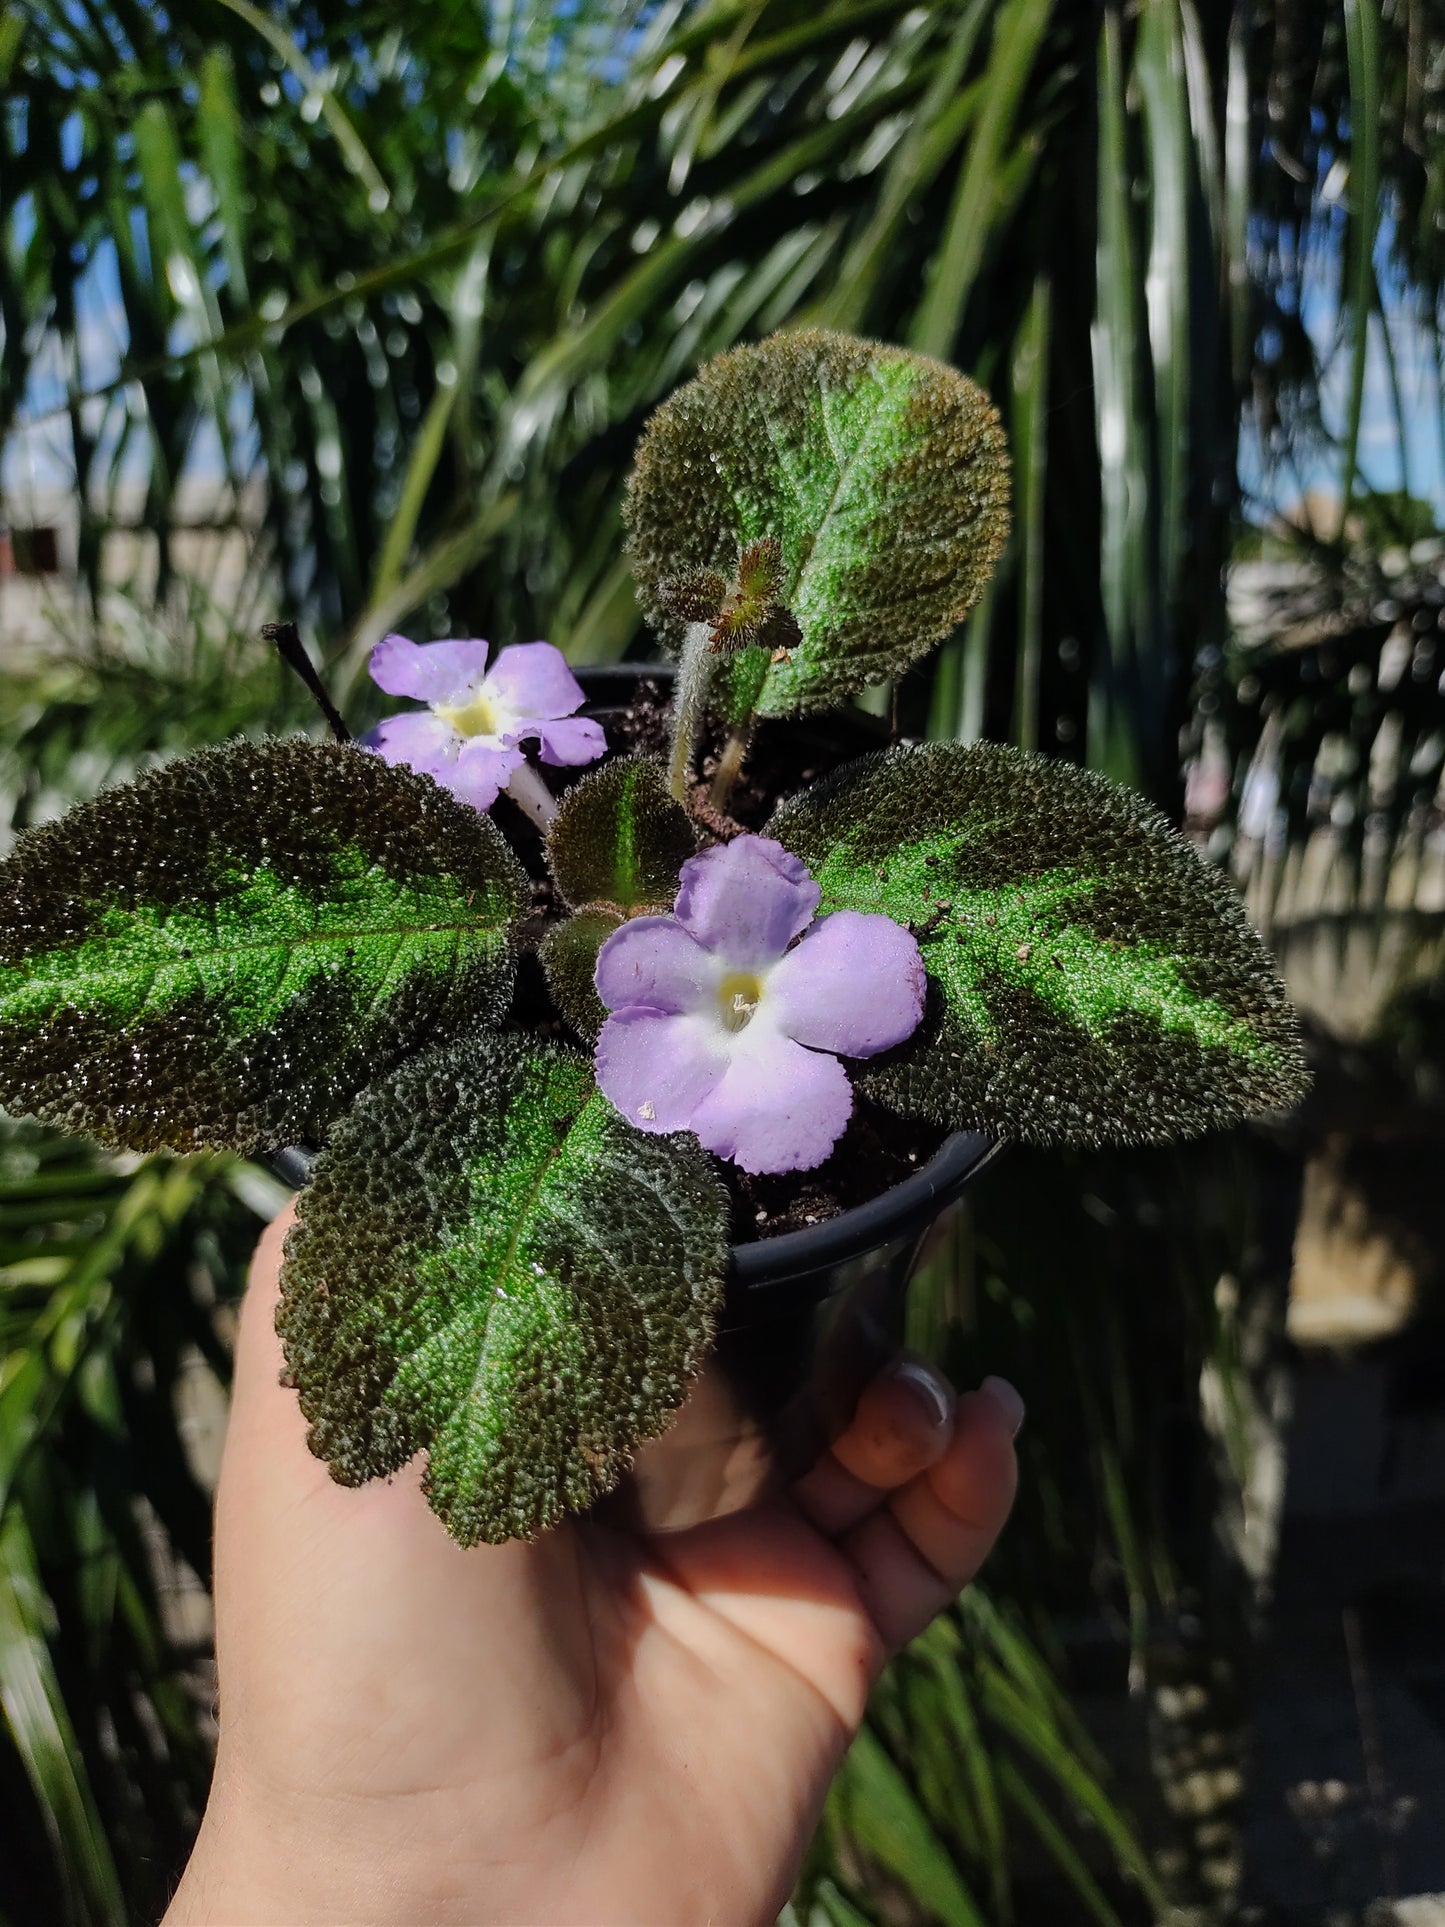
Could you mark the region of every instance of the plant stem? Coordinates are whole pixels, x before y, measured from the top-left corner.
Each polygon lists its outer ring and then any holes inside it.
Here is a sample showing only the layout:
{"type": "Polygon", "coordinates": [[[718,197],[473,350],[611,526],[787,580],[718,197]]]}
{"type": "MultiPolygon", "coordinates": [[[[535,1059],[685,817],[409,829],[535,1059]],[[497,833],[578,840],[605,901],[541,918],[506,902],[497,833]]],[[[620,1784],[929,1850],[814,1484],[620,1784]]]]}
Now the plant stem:
{"type": "Polygon", "coordinates": [[[263,624],[260,632],[263,639],[272,643],[285,663],[297,674],[319,707],[336,741],[345,744],[351,742],[351,735],[330,697],[307,653],[295,625],[287,621],[263,624]]]}
{"type": "Polygon", "coordinates": [[[537,769],[529,762],[524,762],[513,771],[507,785],[507,793],[534,822],[544,835],[557,814],[559,806],[537,769]]]}
{"type": "Polygon", "coordinates": [[[743,722],[732,726],[721,753],[709,796],[710,807],[719,814],[723,814],[732,789],[744,765],[750,745],[755,719],[751,714],[743,722]]]}
{"type": "Polygon", "coordinates": [[[688,797],[688,771],[694,747],[703,722],[708,687],[716,659],[711,650],[712,628],[707,622],[694,622],[687,626],[675,688],[672,742],[669,771],[669,791],[677,801],[686,804],[688,797]]]}

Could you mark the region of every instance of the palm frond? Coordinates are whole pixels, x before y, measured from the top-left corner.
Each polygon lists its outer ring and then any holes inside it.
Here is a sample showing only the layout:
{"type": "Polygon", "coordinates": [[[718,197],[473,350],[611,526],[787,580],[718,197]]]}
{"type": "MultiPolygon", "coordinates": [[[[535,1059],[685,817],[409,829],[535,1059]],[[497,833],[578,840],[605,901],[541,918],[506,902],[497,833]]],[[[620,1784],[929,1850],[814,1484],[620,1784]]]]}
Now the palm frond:
{"type": "Polygon", "coordinates": [[[0,1775],[13,1825],[6,1830],[6,1891],[26,1898],[28,1917],[62,1919],[88,1927],[159,1909],[188,1848],[206,1788],[211,1738],[206,1654],[177,1646],[177,1614],[162,1595],[158,1547],[202,1590],[209,1573],[209,1499],[189,1455],[175,1393],[184,1370],[228,1371],[220,1308],[233,1300],[266,1182],[233,1159],[118,1159],[29,1127],[0,1124],[0,1540],[4,1549],[0,1615],[0,1699],[6,1720],[0,1775]]]}

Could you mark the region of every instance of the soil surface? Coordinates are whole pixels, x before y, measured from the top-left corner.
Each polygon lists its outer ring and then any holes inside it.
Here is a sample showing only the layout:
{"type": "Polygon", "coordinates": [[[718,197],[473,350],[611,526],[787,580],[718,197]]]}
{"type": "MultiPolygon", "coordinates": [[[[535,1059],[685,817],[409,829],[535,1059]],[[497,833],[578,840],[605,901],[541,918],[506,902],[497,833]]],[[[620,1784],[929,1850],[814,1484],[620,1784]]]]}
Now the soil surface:
{"type": "Polygon", "coordinates": [[[665,757],[668,751],[671,691],[657,681],[645,679],[638,683],[627,705],[615,711],[609,710],[602,717],[609,746],[615,753],[634,753],[665,757]]]}
{"type": "Polygon", "coordinates": [[[855,1092],[855,1113],[829,1159],[812,1171],[755,1177],[727,1162],[721,1170],[733,1201],[731,1237],[734,1244],[742,1244],[819,1224],[890,1189],[926,1164],[948,1135],[943,1129],[883,1111],[855,1092]]]}

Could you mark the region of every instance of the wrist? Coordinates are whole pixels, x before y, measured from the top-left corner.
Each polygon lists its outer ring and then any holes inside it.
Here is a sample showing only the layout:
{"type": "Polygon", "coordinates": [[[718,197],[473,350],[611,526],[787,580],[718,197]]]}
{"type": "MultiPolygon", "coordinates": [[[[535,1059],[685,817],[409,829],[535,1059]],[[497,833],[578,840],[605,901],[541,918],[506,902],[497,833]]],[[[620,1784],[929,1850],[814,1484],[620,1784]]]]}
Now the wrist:
{"type": "Polygon", "coordinates": [[[407,1803],[264,1788],[243,1775],[227,1771],[223,1747],[210,1797],[193,1851],[161,1927],[315,1927],[344,1921],[348,1927],[414,1927],[423,1920],[438,1927],[485,1927],[488,1921],[513,1923],[529,1917],[527,1900],[512,1906],[507,1896],[534,1895],[539,1878],[507,1863],[478,1864],[476,1816],[443,1791],[407,1803]]]}
{"type": "Polygon", "coordinates": [[[340,1815],[324,1812],[324,1803],[307,1797],[283,1804],[230,1777],[220,1764],[193,1851],[161,1927],[297,1927],[323,1922],[378,1923],[417,1919],[417,1898],[397,1907],[404,1885],[394,1867],[386,1874],[386,1846],[374,1836],[364,1851],[358,1846],[355,1829],[340,1824],[340,1815]]]}

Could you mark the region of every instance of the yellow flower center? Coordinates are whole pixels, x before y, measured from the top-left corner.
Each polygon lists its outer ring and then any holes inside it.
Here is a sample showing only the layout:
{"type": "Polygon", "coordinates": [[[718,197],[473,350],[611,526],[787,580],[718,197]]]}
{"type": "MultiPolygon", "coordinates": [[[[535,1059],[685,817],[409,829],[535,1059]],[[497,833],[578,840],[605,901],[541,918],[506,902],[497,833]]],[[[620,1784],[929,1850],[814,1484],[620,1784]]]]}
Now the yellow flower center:
{"type": "Polygon", "coordinates": [[[465,737],[489,736],[499,734],[498,721],[494,705],[490,698],[479,692],[463,703],[437,705],[434,712],[459,734],[465,737]]]}
{"type": "Polygon", "coordinates": [[[741,1031],[750,1021],[762,998],[763,986],[759,976],[746,972],[734,972],[725,977],[719,985],[717,993],[724,1027],[733,1032],[741,1031]]]}

